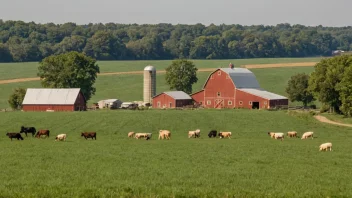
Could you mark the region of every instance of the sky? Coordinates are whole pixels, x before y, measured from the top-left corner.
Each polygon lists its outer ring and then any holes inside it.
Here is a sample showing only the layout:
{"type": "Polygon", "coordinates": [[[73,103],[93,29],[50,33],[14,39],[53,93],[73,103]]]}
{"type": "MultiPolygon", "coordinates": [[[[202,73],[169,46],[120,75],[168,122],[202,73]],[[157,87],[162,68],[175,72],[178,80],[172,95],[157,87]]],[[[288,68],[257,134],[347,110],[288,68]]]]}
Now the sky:
{"type": "Polygon", "coordinates": [[[315,26],[319,25],[339,27],[344,26],[352,26],[350,10],[352,6],[352,0],[0,0],[0,19],[5,20],[21,20],[26,22],[45,23],[52,23],[61,24],[67,22],[73,22],[77,24],[100,23],[107,23],[111,22],[116,23],[130,24],[134,23],[139,24],[155,24],[160,23],[183,24],[192,24],[201,23],[205,25],[214,24],[269,25],[275,25],[281,23],[299,24],[309,26],[315,26]]]}

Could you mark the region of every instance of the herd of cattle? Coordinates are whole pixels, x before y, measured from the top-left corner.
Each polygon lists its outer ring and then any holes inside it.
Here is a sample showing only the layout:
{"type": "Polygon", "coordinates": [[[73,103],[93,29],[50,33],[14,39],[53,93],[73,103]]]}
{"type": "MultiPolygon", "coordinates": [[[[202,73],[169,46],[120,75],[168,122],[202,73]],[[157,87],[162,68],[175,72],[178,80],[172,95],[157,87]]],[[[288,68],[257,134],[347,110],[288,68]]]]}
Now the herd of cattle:
{"type": "MultiPolygon", "coordinates": [[[[20,132],[8,132],[6,135],[12,140],[13,138],[19,140],[24,140],[20,133],[25,133],[27,138],[27,134],[31,134],[37,138],[44,136],[49,138],[50,130],[42,130],[36,131],[35,127],[27,127],[21,126],[20,132]]],[[[231,139],[232,133],[230,132],[219,132],[218,134],[216,130],[211,130],[208,134],[208,138],[216,138],[217,136],[220,138],[227,138],[231,139]]],[[[128,132],[128,138],[132,138],[150,140],[152,137],[152,133],[142,133],[128,132]]],[[[159,134],[158,139],[164,139],[171,140],[171,132],[168,130],[159,130],[159,134]]],[[[272,132],[268,132],[268,134],[271,138],[282,141],[284,138],[284,133],[272,132]]],[[[89,138],[96,140],[96,132],[82,132],[80,137],[84,137],[86,140],[89,138]]],[[[329,150],[332,151],[332,143],[328,142],[320,145],[319,151],[325,151],[329,150]]],[[[200,129],[196,129],[195,131],[188,131],[188,138],[200,138],[200,129]]],[[[314,132],[309,131],[304,133],[300,139],[306,139],[311,138],[313,139],[314,132]]],[[[56,136],[55,141],[66,141],[67,134],[60,134],[56,136]]],[[[291,138],[294,137],[298,138],[297,131],[287,131],[287,136],[291,138]]]]}

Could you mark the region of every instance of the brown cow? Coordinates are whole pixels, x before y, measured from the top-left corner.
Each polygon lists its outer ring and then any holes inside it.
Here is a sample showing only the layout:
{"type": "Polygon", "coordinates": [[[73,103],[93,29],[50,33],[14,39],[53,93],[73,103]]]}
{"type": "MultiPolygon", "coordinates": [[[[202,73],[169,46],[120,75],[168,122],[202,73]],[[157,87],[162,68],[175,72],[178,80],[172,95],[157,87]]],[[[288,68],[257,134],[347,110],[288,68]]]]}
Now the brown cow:
{"type": "Polygon", "coordinates": [[[6,134],[6,136],[8,136],[11,140],[11,142],[13,138],[17,139],[18,140],[23,140],[23,138],[20,133],[15,133],[17,132],[11,133],[12,132],[6,134]]]}
{"type": "Polygon", "coordinates": [[[87,141],[87,138],[92,138],[92,141],[94,137],[96,141],[96,132],[82,132],[81,134],[81,138],[83,135],[87,141]]]}
{"type": "Polygon", "coordinates": [[[44,136],[49,137],[49,135],[50,131],[48,130],[39,130],[36,134],[36,136],[34,137],[39,138],[43,135],[46,135],[44,136]]]}

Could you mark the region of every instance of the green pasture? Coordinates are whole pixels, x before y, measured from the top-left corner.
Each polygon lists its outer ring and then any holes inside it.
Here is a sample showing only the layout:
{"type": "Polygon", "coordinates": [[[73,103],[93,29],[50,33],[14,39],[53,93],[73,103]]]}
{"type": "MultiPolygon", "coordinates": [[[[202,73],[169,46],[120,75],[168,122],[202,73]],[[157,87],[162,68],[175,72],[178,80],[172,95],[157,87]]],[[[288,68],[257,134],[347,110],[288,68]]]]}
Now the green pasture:
{"type": "MultiPolygon", "coordinates": [[[[193,60],[197,68],[210,68],[227,67],[231,61],[237,68],[241,65],[250,64],[261,64],[284,63],[309,62],[317,62],[321,60],[320,56],[313,58],[269,58],[247,59],[220,60],[193,60]]],[[[101,73],[106,72],[114,72],[137,71],[142,71],[146,65],[151,65],[155,66],[157,70],[163,70],[171,64],[172,60],[159,61],[155,60],[149,60],[145,61],[98,61],[101,73]]],[[[28,63],[0,63],[0,80],[17,78],[36,77],[37,75],[37,71],[38,63],[34,62],[28,63]]]]}
{"type": "Polygon", "coordinates": [[[350,142],[352,135],[350,129],[322,124],[307,115],[290,115],[283,111],[247,110],[155,110],[137,111],[111,110],[112,111],[65,112],[12,112],[0,113],[0,123],[2,134],[0,138],[1,152],[0,169],[0,197],[12,198],[17,197],[173,197],[343,197],[352,197],[352,183],[351,158],[352,148],[350,142]],[[10,131],[18,131],[21,125],[34,126],[38,129],[49,129],[51,133],[49,139],[26,137],[23,141],[11,140],[4,133],[10,131]],[[316,137],[312,139],[286,138],[282,141],[272,139],[268,136],[267,131],[278,131],[285,132],[295,130],[301,135],[304,131],[314,131],[316,137]],[[206,135],[210,129],[229,131],[233,133],[232,139],[209,139],[206,135]],[[154,133],[150,141],[126,138],[129,131],[154,133]],[[157,132],[161,129],[168,129],[172,132],[171,140],[157,140],[157,132]],[[79,134],[84,131],[97,131],[97,140],[86,140],[79,134]],[[333,142],[333,152],[319,152],[319,145],[326,142],[333,142]],[[198,128],[202,131],[200,139],[187,139],[187,132],[198,128]],[[67,133],[67,142],[55,142],[55,136],[61,133],[67,133]]]}
{"type": "Polygon", "coordinates": [[[326,113],[322,114],[322,115],[333,121],[344,123],[348,124],[352,124],[352,118],[350,117],[345,117],[344,115],[340,115],[331,113],[326,113]]]}
{"type": "MultiPolygon", "coordinates": [[[[139,74],[134,74],[132,75],[120,75],[98,76],[96,83],[97,92],[88,103],[89,105],[102,99],[115,98],[120,99],[123,101],[134,101],[143,99],[143,75],[139,74]]],[[[285,88],[290,77],[295,74],[301,72],[310,73],[315,69],[312,67],[286,67],[284,68],[251,69],[256,76],[261,86],[269,91],[286,96],[285,88]]],[[[9,108],[7,100],[15,87],[33,88],[41,87],[40,81],[32,81],[30,82],[26,82],[6,84],[0,85],[0,104],[0,108],[9,108]]],[[[194,92],[200,90],[204,84],[210,72],[199,72],[197,75],[199,80],[193,87],[194,92]]],[[[169,88],[166,84],[164,74],[157,74],[157,93],[169,90],[169,88]]],[[[296,105],[300,103],[292,103],[296,105]]]]}

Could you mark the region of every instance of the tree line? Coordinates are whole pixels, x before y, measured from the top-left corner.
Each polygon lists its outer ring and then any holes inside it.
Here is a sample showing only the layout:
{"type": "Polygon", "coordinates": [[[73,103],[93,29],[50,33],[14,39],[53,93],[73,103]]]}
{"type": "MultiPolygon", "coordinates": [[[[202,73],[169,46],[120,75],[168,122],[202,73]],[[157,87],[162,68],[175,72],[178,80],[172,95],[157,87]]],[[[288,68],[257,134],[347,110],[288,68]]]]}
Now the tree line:
{"type": "Polygon", "coordinates": [[[337,49],[347,51],[352,49],[352,27],[325,27],[321,26],[313,27],[300,25],[280,24],[274,26],[254,25],[250,26],[234,25],[216,25],[212,24],[208,26],[202,24],[188,25],[175,25],[163,23],[154,25],[149,25],[105,23],[79,25],[72,23],[58,24],[50,23],[44,24],[28,23],[21,21],[6,21],[0,20],[0,62],[12,62],[39,61],[51,55],[57,55],[72,51],[82,52],[98,60],[143,60],[178,59],[204,59],[282,57],[331,56],[331,51],[337,49]]]}

